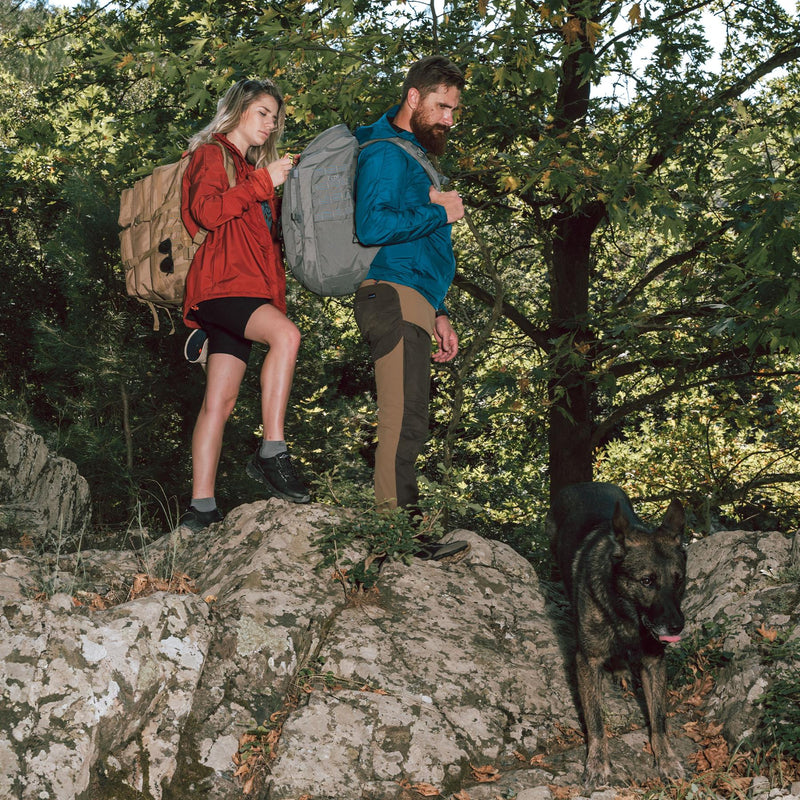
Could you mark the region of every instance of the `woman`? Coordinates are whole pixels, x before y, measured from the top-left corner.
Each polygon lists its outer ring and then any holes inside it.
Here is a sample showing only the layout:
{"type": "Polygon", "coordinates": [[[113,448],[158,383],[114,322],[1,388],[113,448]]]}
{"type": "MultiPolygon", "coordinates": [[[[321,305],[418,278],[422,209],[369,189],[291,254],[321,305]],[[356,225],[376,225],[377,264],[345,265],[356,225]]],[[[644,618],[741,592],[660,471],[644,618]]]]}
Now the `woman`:
{"type": "Polygon", "coordinates": [[[311,498],[294,470],[284,439],[284,421],[300,340],[299,329],[286,317],[285,276],[280,254],[275,189],[284,182],[293,163],[290,155],[278,158],[276,144],[283,130],[286,109],[279,89],[269,80],[240,80],[224,95],[210,124],[191,139],[187,150],[192,157],[183,177],[182,219],[192,237],[202,227],[209,234],[195,255],[187,279],[183,312],[186,326],[203,329],[208,336],[207,379],[205,394],[192,438],[193,481],[192,500],[180,522],[195,531],[223,519],[215,500],[215,482],[225,424],[235,405],[253,341],[270,347],[261,369],[263,441],[247,465],[247,473],[264,484],[270,495],[304,504],[311,498]],[[227,174],[236,175],[233,186],[227,174]]]}

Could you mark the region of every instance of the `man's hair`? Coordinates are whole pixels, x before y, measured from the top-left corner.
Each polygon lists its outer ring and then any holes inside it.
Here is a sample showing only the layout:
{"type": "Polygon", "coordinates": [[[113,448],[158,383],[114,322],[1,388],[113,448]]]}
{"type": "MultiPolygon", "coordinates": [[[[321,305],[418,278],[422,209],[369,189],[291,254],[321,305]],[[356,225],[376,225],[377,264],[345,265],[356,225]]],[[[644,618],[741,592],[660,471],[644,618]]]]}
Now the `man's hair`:
{"type": "Polygon", "coordinates": [[[419,60],[410,67],[402,87],[401,104],[406,100],[409,90],[413,88],[417,89],[423,98],[440,86],[455,87],[462,91],[465,85],[465,79],[460,69],[447,58],[439,55],[432,55],[419,60]]]}

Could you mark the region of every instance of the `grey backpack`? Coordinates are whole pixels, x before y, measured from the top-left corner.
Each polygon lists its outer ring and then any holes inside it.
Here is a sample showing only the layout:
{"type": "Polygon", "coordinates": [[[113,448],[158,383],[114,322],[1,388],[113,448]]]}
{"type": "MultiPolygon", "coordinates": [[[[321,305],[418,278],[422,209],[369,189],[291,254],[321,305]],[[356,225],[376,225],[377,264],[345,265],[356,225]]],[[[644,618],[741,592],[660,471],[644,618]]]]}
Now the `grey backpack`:
{"type": "Polygon", "coordinates": [[[309,290],[323,296],[339,296],[353,293],[364,279],[379,247],[361,245],[355,235],[353,189],[360,149],[379,141],[388,141],[400,147],[423,166],[437,191],[446,179],[437,172],[422,150],[407,140],[397,137],[370,140],[361,146],[345,124],[339,124],[324,131],[315,138],[301,154],[298,164],[292,168],[283,189],[282,223],[286,260],[295,278],[309,290]]]}

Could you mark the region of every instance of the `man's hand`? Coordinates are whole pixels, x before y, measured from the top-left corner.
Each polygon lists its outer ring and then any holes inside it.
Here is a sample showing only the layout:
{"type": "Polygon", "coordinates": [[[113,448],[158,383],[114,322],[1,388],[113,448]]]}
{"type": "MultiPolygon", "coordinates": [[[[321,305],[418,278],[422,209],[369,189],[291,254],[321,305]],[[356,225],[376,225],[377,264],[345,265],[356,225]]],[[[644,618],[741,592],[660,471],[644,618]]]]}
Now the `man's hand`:
{"type": "Polygon", "coordinates": [[[445,314],[435,318],[434,336],[438,346],[437,350],[433,355],[433,360],[437,362],[446,362],[450,361],[457,355],[459,342],[458,337],[450,322],[449,318],[445,314]]]}
{"type": "Polygon", "coordinates": [[[448,223],[456,222],[464,217],[464,210],[463,203],[459,194],[455,191],[442,192],[437,190],[431,185],[429,192],[430,202],[436,204],[443,206],[446,210],[448,223]]]}

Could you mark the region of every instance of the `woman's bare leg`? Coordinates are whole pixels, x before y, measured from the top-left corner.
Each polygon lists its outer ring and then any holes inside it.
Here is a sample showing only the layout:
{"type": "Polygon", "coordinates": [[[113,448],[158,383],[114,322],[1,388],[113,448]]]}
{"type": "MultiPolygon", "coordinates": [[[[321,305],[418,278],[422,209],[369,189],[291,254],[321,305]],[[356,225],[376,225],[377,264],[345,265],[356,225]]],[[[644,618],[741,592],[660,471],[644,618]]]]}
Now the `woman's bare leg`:
{"type": "Polygon", "coordinates": [[[231,354],[215,353],[209,356],[207,364],[207,378],[205,394],[195,427],[192,440],[193,498],[209,498],[214,496],[216,475],[220,456],[225,425],[235,405],[247,364],[231,354]]]}
{"type": "Polygon", "coordinates": [[[245,338],[270,346],[262,366],[260,378],[262,395],[263,438],[270,441],[284,441],[284,428],[285,414],[292,385],[296,361],[301,339],[300,331],[285,315],[269,303],[260,307],[251,315],[245,330],[245,338]]]}
{"type": "Polygon", "coordinates": [[[272,494],[295,503],[309,503],[310,495],[295,471],[284,441],[284,428],[285,414],[291,389],[297,355],[300,344],[300,333],[296,326],[282,313],[270,305],[263,305],[250,316],[244,335],[249,339],[267,344],[269,349],[261,370],[263,442],[259,452],[253,456],[247,466],[248,474],[265,485],[272,494]]]}

